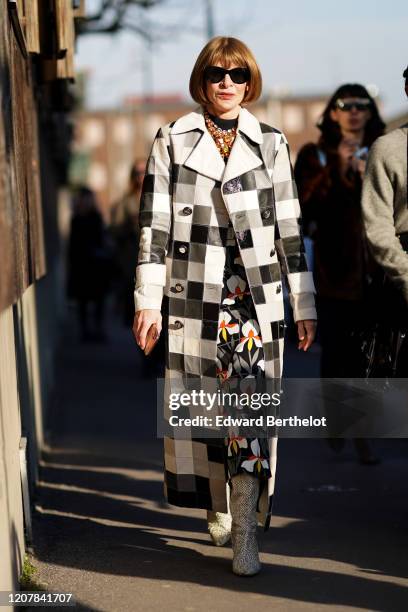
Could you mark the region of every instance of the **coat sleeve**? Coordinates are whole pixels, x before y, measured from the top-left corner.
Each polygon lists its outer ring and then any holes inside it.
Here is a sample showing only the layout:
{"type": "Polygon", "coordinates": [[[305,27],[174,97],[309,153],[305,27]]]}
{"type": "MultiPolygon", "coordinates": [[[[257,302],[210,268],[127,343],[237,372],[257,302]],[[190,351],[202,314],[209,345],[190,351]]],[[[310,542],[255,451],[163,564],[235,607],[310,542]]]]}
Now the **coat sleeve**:
{"type": "Polygon", "coordinates": [[[146,309],[161,309],[164,288],[166,281],[166,269],[165,258],[167,254],[170,231],[171,217],[171,166],[169,138],[165,128],[161,128],[156,135],[147,163],[146,172],[142,188],[139,216],[140,233],[138,259],[136,271],[134,298],[135,302],[135,311],[146,309]]]}
{"type": "Polygon", "coordinates": [[[288,280],[289,296],[295,322],[301,320],[317,318],[314,297],[315,289],[312,274],[308,267],[301,228],[301,214],[293,171],[290,159],[288,142],[284,135],[280,134],[280,142],[276,155],[272,175],[274,188],[276,215],[276,227],[275,242],[282,271],[288,280]]]}
{"type": "Polygon", "coordinates": [[[389,278],[402,290],[405,300],[408,301],[408,256],[404,251],[396,234],[394,219],[394,192],[392,167],[393,159],[389,155],[389,150],[384,146],[384,142],[381,137],[373,145],[370,151],[363,185],[362,200],[362,207],[364,224],[370,249],[374,258],[380,266],[382,266],[389,278]]]}

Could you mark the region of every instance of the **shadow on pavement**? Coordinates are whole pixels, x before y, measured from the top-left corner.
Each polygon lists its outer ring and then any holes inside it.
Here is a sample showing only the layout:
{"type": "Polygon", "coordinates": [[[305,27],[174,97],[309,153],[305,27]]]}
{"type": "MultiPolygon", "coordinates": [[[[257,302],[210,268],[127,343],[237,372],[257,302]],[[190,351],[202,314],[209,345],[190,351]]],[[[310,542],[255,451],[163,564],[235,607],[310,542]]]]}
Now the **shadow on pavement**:
{"type": "MultiPolygon", "coordinates": [[[[280,440],[276,504],[272,527],[267,534],[259,533],[264,572],[247,580],[231,574],[231,547],[215,548],[207,535],[204,510],[175,508],[164,503],[162,475],[162,441],[157,439],[155,428],[155,399],[151,397],[151,388],[138,375],[141,356],[135,352],[134,341],[112,322],[110,345],[101,347],[82,347],[67,335],[58,366],[58,397],[50,422],[50,449],[43,455],[34,524],[36,558],[45,566],[78,570],[104,576],[98,589],[113,588],[112,577],[129,577],[129,592],[138,585],[137,579],[147,580],[158,599],[157,588],[174,581],[183,598],[183,590],[195,585],[214,588],[214,593],[227,592],[232,609],[243,609],[242,593],[278,598],[301,606],[306,603],[374,610],[406,611],[408,592],[406,556],[408,541],[406,526],[408,489],[406,440],[382,441],[378,446],[385,460],[377,467],[358,466],[352,453],[334,456],[321,440],[280,440]]],[[[101,609],[114,609],[101,594],[101,609]]],[[[87,600],[79,590],[77,598],[87,600]]]]}

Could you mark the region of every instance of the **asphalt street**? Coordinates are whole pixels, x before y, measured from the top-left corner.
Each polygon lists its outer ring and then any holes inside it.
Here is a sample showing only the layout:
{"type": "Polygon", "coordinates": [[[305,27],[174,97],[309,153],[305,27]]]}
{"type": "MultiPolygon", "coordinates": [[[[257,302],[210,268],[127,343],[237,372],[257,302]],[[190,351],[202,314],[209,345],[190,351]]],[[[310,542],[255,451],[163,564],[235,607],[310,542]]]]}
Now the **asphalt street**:
{"type": "MultiPolygon", "coordinates": [[[[57,392],[47,425],[49,445],[41,463],[38,493],[34,503],[34,563],[38,570],[37,577],[50,591],[73,592],[77,610],[113,611],[240,611],[257,609],[293,612],[343,610],[405,612],[408,608],[408,442],[404,440],[376,440],[374,448],[383,460],[376,466],[359,465],[350,440],[341,454],[335,454],[322,439],[279,439],[276,501],[271,529],[265,534],[258,529],[263,571],[255,577],[241,578],[231,573],[231,545],[215,548],[206,531],[205,510],[177,508],[163,502],[162,441],[156,436],[155,373],[153,362],[146,362],[128,330],[110,316],[108,344],[82,344],[78,341],[72,312],[63,332],[57,364],[57,392]]],[[[301,354],[288,342],[285,371],[288,376],[312,376],[318,373],[319,346],[309,354],[301,354]]]]}

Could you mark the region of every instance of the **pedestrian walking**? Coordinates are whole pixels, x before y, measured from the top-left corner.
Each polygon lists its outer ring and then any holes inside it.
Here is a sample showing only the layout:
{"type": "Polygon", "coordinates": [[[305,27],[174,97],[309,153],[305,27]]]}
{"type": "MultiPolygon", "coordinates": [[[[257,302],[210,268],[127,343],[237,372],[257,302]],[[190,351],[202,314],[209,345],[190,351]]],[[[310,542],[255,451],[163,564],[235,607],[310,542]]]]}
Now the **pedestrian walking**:
{"type": "MultiPolygon", "coordinates": [[[[383,133],[384,125],[374,100],[364,86],[358,84],[345,84],[338,88],[331,97],[318,124],[321,134],[318,143],[307,143],[299,152],[294,171],[298,189],[305,234],[314,240],[314,278],[316,283],[319,324],[319,337],[321,348],[321,378],[358,378],[363,376],[363,362],[358,335],[364,325],[366,306],[366,295],[368,283],[374,271],[374,265],[368,253],[364,233],[361,206],[361,189],[368,151],[374,141],[383,133]]],[[[360,462],[367,464],[377,463],[367,440],[355,438],[354,443],[360,462]]],[[[329,443],[333,450],[340,451],[346,441],[342,438],[329,438],[329,443]]]]}
{"type": "MultiPolygon", "coordinates": [[[[110,230],[114,241],[114,257],[116,273],[115,286],[116,298],[124,325],[129,328],[132,326],[135,310],[134,298],[135,270],[137,264],[138,248],[140,231],[139,222],[139,212],[142,187],[146,169],[146,161],[138,158],[132,165],[130,172],[128,190],[111,208],[110,230]]],[[[158,377],[163,377],[164,363],[164,340],[161,336],[153,355],[141,363],[140,374],[144,379],[158,377]]]]}
{"type": "MultiPolygon", "coordinates": [[[[407,174],[408,156],[408,123],[378,139],[374,144],[369,155],[366,174],[364,179],[362,200],[363,218],[369,246],[373,256],[386,275],[378,289],[375,302],[380,307],[375,310],[380,326],[381,346],[375,347],[373,369],[380,374],[404,378],[408,376],[408,348],[407,344],[408,330],[408,182],[407,174]],[[382,363],[378,363],[379,356],[382,363]]],[[[405,92],[408,97],[408,66],[403,73],[405,80],[405,92]]]]}
{"type": "MultiPolygon", "coordinates": [[[[314,340],[316,316],[312,275],[308,270],[299,225],[300,212],[286,138],[281,132],[259,121],[244,106],[258,98],[261,92],[261,74],[253,54],[243,42],[231,37],[216,37],[205,46],[198,57],[190,77],[190,94],[200,107],[160,129],[153,144],[143,188],[140,218],[141,232],[139,256],[136,273],[134,334],[138,343],[143,349],[149,328],[154,324],[166,334],[166,378],[177,377],[228,379],[234,376],[277,379],[281,378],[284,335],[283,278],[288,281],[291,302],[299,336],[299,349],[307,350],[314,340]]],[[[260,570],[256,532],[257,520],[268,530],[271,513],[276,465],[276,439],[244,438],[178,440],[167,437],[165,441],[165,491],[168,502],[176,505],[207,509],[208,527],[215,544],[221,545],[232,536],[233,572],[251,576],[260,570]],[[228,512],[226,481],[229,486],[231,516],[228,512]]]]}
{"type": "Polygon", "coordinates": [[[112,205],[111,212],[110,227],[115,247],[115,262],[117,270],[116,289],[117,302],[121,312],[125,326],[131,327],[134,316],[134,300],[133,296],[135,267],[137,263],[137,247],[139,240],[139,208],[142,185],[146,167],[145,160],[138,159],[133,163],[130,171],[128,188],[121,198],[112,205]]]}
{"type": "Polygon", "coordinates": [[[73,211],[68,242],[67,259],[68,268],[67,279],[67,296],[77,302],[78,316],[82,342],[92,341],[103,342],[107,339],[104,322],[104,314],[105,302],[112,279],[112,248],[104,221],[98,208],[94,192],[86,186],[82,186],[77,189],[73,199],[73,211]]]}

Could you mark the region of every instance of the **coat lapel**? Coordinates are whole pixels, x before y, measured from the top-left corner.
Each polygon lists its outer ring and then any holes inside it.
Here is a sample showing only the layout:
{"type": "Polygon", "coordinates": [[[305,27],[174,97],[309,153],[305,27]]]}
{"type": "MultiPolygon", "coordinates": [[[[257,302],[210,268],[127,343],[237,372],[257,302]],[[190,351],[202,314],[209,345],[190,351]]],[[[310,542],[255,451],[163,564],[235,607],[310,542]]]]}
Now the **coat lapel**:
{"type": "Polygon", "coordinates": [[[244,108],[242,108],[239,115],[238,122],[238,127],[236,139],[232,148],[230,156],[226,165],[225,172],[223,179],[223,184],[228,181],[241,175],[263,164],[263,159],[256,154],[247,144],[241,134],[243,133],[253,141],[259,145],[263,142],[263,137],[258,120],[248,111],[244,108]]]}
{"type": "Polygon", "coordinates": [[[206,128],[203,112],[201,108],[198,109],[182,117],[176,121],[170,131],[173,136],[180,135],[179,137],[186,140],[186,133],[193,131],[201,130],[201,134],[191,150],[184,146],[187,153],[186,157],[182,160],[183,165],[205,176],[221,182],[225,169],[225,164],[220,155],[212,138],[206,128]]]}
{"type": "Polygon", "coordinates": [[[183,165],[213,179],[224,183],[261,165],[263,161],[247,144],[241,134],[242,133],[249,137],[253,142],[260,144],[264,141],[258,120],[246,108],[241,108],[238,120],[238,127],[236,139],[227,163],[225,164],[213,140],[206,127],[202,107],[182,117],[176,121],[170,131],[172,135],[180,135],[181,139],[187,132],[198,130],[203,132],[190,151],[186,146],[187,154],[183,161],[183,165]]]}
{"type": "Polygon", "coordinates": [[[223,179],[223,184],[234,178],[244,174],[249,171],[259,166],[263,163],[262,159],[256,155],[246,143],[240,134],[238,133],[227,162],[223,179]]]}
{"type": "Polygon", "coordinates": [[[219,153],[211,136],[206,129],[205,129],[201,137],[187,158],[184,163],[185,166],[198,172],[199,173],[221,182],[225,171],[225,164],[219,153]]]}

